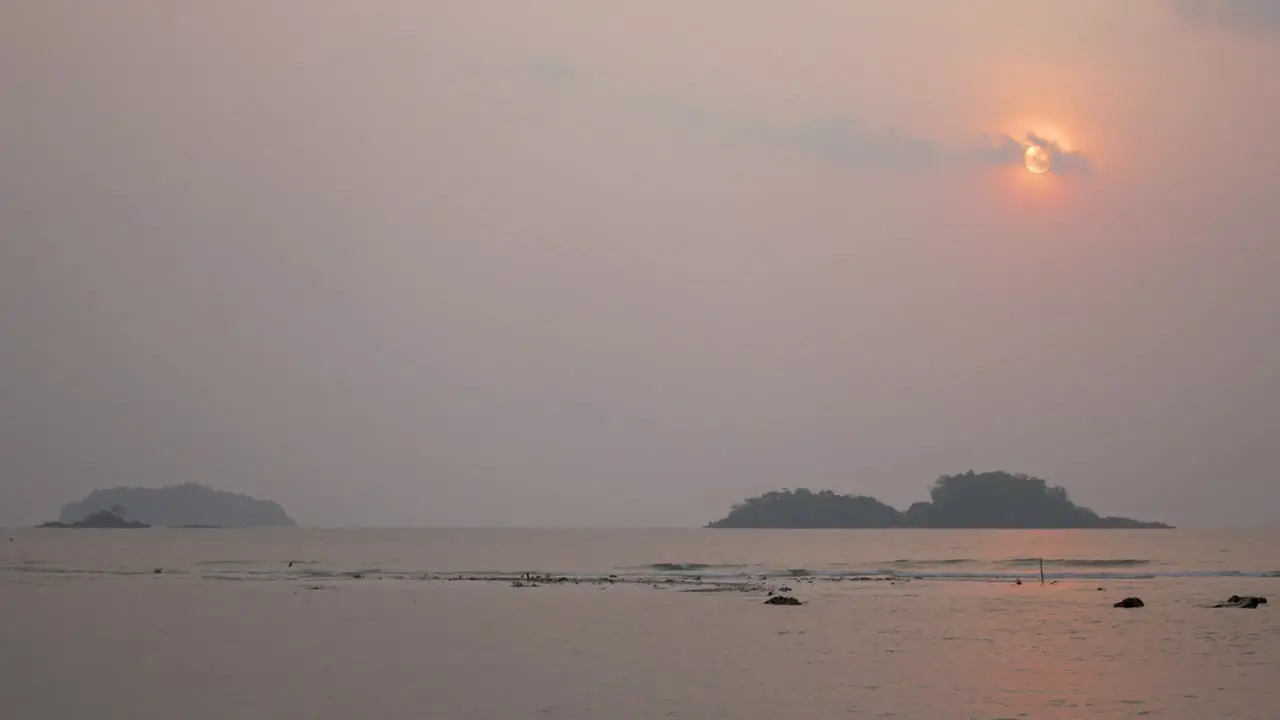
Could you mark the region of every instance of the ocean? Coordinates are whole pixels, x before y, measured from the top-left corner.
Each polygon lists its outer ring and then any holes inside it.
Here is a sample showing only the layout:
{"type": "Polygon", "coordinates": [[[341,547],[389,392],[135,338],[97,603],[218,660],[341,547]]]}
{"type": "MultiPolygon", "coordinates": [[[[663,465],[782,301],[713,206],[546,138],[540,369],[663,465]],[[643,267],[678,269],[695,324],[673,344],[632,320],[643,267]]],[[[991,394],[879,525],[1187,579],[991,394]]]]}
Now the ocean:
{"type": "Polygon", "coordinates": [[[1108,531],[391,530],[15,530],[0,538],[0,711],[4,718],[726,718],[1280,718],[1280,609],[1270,603],[1253,610],[1208,607],[1230,595],[1278,595],[1280,532],[1108,531]],[[768,606],[769,593],[797,597],[801,606],[768,606]],[[1127,596],[1141,597],[1146,607],[1118,610],[1112,604],[1127,596]]]}

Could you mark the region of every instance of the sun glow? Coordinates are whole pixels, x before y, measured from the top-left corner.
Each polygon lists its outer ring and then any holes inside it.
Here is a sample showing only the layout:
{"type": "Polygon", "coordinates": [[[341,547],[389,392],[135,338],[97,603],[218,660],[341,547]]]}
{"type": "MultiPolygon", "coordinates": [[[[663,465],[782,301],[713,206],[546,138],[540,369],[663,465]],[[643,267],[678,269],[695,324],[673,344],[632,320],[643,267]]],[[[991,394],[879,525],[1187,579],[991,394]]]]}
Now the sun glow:
{"type": "Polygon", "coordinates": [[[1052,168],[1052,159],[1050,153],[1045,148],[1038,145],[1032,144],[1026,148],[1024,155],[1024,163],[1027,170],[1037,175],[1049,172],[1052,168]]]}
{"type": "Polygon", "coordinates": [[[1062,124],[1050,121],[1042,117],[1024,116],[1015,120],[1011,120],[1001,123],[1007,128],[1005,133],[1023,145],[1023,166],[1033,176],[1050,175],[1063,168],[1055,167],[1058,153],[1071,153],[1079,150],[1077,140],[1062,124]]]}

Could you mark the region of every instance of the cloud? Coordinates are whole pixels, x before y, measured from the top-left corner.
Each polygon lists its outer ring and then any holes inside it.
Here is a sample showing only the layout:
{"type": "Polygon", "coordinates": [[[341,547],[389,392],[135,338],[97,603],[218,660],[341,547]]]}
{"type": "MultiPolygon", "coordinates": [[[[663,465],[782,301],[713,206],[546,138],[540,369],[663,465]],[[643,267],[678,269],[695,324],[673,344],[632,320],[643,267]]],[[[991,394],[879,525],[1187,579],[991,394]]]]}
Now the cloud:
{"type": "Polygon", "coordinates": [[[957,149],[944,147],[928,139],[913,137],[895,128],[875,129],[858,119],[846,116],[814,118],[790,132],[776,131],[771,136],[785,138],[792,147],[853,171],[884,170],[921,170],[933,168],[960,168],[980,166],[1023,166],[1027,148],[1034,146],[1042,147],[1050,156],[1052,174],[1088,176],[1093,172],[1092,163],[1084,153],[1068,151],[1051,139],[1029,132],[1022,140],[1007,134],[977,137],[969,147],[957,149]]]}
{"type": "Polygon", "coordinates": [[[1088,175],[1092,174],[1092,165],[1089,159],[1081,153],[1065,151],[1059,143],[1029,132],[1025,139],[1028,144],[1040,147],[1048,152],[1051,160],[1051,172],[1057,174],[1079,174],[1088,175]]]}
{"type": "Polygon", "coordinates": [[[1007,134],[978,137],[971,147],[958,150],[944,148],[929,140],[911,137],[895,129],[873,130],[864,123],[849,117],[840,116],[810,121],[789,136],[796,147],[852,170],[897,169],[920,169],[942,167],[1003,166],[1023,166],[1027,148],[1034,146],[1042,148],[1049,154],[1051,163],[1050,172],[1059,175],[1092,175],[1092,162],[1082,153],[1068,151],[1051,139],[1032,133],[1020,139],[1007,134]]]}
{"type": "Polygon", "coordinates": [[[713,107],[672,96],[649,96],[628,92],[614,86],[600,86],[563,61],[546,57],[529,60],[520,67],[524,75],[547,87],[570,88],[629,116],[635,122],[664,124],[683,133],[697,133],[720,140],[788,147],[852,172],[879,171],[922,171],[930,169],[990,166],[1023,166],[1025,150],[1034,145],[1044,148],[1051,158],[1051,173],[1062,175],[1091,175],[1092,163],[1080,152],[1068,152],[1052,140],[1030,133],[1020,139],[1007,134],[979,137],[966,147],[948,148],[926,138],[916,137],[895,127],[877,128],[849,114],[817,115],[794,126],[780,125],[746,114],[713,107]]]}
{"type": "Polygon", "coordinates": [[[798,147],[843,166],[861,169],[872,168],[919,168],[937,164],[943,155],[940,149],[931,142],[910,137],[894,129],[876,131],[861,121],[847,116],[835,116],[816,119],[804,124],[790,135],[792,142],[798,147]]]}
{"type": "Polygon", "coordinates": [[[982,164],[993,165],[1023,165],[1028,147],[1039,147],[1048,153],[1050,160],[1050,173],[1066,176],[1073,174],[1080,176],[1091,176],[1093,172],[1093,163],[1081,152],[1071,152],[1064,150],[1060,144],[1030,131],[1022,140],[1010,135],[1001,135],[994,138],[985,136],[972,153],[982,164]]]}
{"type": "Polygon", "coordinates": [[[1051,164],[1050,173],[1062,175],[1092,175],[1092,164],[1088,157],[1081,153],[1065,151],[1059,143],[1034,133],[1029,133],[1021,140],[1007,134],[1002,134],[993,138],[989,136],[980,139],[978,146],[970,154],[983,164],[994,165],[1023,165],[1026,150],[1030,147],[1035,146],[1042,148],[1049,154],[1051,164]]]}
{"type": "Polygon", "coordinates": [[[1170,0],[1171,5],[1178,14],[1187,19],[1207,26],[1250,31],[1280,31],[1280,1],[1274,0],[1170,0]]]}
{"type": "Polygon", "coordinates": [[[972,155],[979,163],[991,165],[1015,165],[1023,162],[1025,152],[1028,145],[1006,134],[1002,134],[994,138],[987,136],[980,138],[976,146],[972,151],[972,155]]]}

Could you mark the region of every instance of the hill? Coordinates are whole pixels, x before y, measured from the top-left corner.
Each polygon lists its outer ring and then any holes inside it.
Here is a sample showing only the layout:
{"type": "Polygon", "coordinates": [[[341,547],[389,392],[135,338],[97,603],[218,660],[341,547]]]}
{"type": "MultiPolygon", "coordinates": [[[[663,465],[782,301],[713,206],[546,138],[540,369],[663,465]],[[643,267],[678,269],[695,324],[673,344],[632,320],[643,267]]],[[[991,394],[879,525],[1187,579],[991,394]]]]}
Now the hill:
{"type": "Polygon", "coordinates": [[[82,521],[94,513],[106,510],[143,524],[176,527],[193,526],[234,527],[291,527],[297,524],[276,502],[255,499],[248,496],[215,490],[193,483],[158,488],[119,488],[94,490],[85,499],[64,505],[59,518],[60,524],[69,525],[82,521]]]}
{"type": "Polygon", "coordinates": [[[1101,517],[1091,509],[1073,504],[1064,488],[1048,485],[1044,480],[1026,475],[996,471],[978,474],[971,472],[940,477],[931,489],[931,501],[914,503],[905,513],[870,497],[842,495],[826,490],[814,492],[805,488],[770,492],[735,505],[727,516],[708,525],[712,528],[955,528],[1094,529],[1121,528],[1144,529],[1170,527],[1161,523],[1146,522],[1120,517],[1101,517]]]}

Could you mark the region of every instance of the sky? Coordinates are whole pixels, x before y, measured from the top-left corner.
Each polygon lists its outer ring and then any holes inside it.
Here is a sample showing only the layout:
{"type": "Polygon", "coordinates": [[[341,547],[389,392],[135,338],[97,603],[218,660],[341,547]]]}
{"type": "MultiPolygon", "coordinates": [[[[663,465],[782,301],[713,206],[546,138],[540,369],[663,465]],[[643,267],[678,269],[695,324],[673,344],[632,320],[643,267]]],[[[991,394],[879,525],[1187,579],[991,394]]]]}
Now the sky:
{"type": "Polygon", "coordinates": [[[944,473],[1001,469],[1041,476],[1097,511],[1196,526],[1272,526],[1280,494],[1280,154],[1280,4],[1264,0],[914,0],[903,2],[672,0],[112,1],[9,0],[0,12],[0,525],[40,522],[96,487],[196,482],[277,501],[308,525],[585,526],[703,525],[745,497],[788,486],[868,494],[904,509],[944,473]],[[1048,157],[1050,172],[1035,175],[1023,163],[1029,146],[1048,157]]]}

